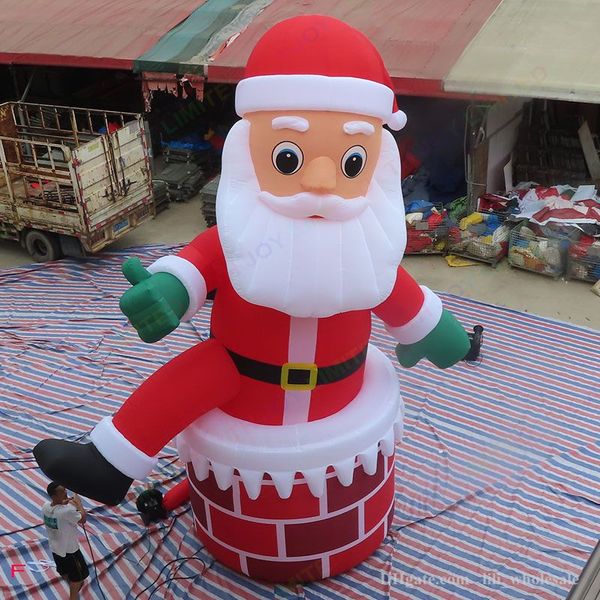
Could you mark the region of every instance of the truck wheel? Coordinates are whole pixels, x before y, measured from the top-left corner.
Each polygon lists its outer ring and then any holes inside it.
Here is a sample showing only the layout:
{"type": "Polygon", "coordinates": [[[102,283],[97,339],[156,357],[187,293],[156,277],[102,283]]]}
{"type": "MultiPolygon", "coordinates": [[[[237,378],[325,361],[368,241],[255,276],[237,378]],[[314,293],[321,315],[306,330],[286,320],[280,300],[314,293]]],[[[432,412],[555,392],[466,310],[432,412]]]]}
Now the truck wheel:
{"type": "Polygon", "coordinates": [[[61,256],[60,246],[59,241],[54,234],[37,230],[29,230],[25,236],[25,246],[28,252],[36,262],[44,262],[56,260],[61,256]]]}
{"type": "Polygon", "coordinates": [[[66,235],[59,235],[59,243],[61,254],[65,256],[70,257],[82,258],[86,256],[86,253],[79,239],[75,237],[66,235]]]}

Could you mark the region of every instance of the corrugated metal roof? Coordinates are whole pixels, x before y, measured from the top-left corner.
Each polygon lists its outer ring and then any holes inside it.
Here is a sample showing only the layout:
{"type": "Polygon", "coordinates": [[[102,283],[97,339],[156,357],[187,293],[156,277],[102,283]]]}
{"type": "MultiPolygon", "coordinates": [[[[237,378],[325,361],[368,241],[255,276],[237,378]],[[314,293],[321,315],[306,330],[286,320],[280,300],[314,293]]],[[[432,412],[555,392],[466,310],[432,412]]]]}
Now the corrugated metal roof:
{"type": "Polygon", "coordinates": [[[590,102],[600,102],[600,45],[598,41],[598,28],[600,24],[600,0],[504,0],[459,59],[448,75],[443,88],[449,91],[556,99],[590,102]]]}
{"type": "Polygon", "coordinates": [[[275,23],[298,14],[327,14],[341,19],[367,34],[379,49],[389,70],[398,93],[410,94],[443,95],[442,81],[464,49],[496,8],[501,0],[454,0],[450,2],[439,0],[380,0],[373,2],[358,0],[273,0],[243,31],[231,31],[232,40],[208,65],[208,81],[237,82],[243,75],[243,70],[250,52],[262,34],[275,23]]]}
{"type": "Polygon", "coordinates": [[[0,0],[0,63],[113,68],[131,68],[135,59],[154,46],[163,35],[186,18],[201,4],[203,0],[118,0],[105,0],[101,2],[90,0],[0,0]]]}
{"type": "Polygon", "coordinates": [[[245,28],[260,11],[270,4],[272,0],[207,0],[183,22],[162,37],[159,42],[135,62],[134,71],[146,71],[180,73],[203,73],[210,59],[231,36],[245,28]]]}

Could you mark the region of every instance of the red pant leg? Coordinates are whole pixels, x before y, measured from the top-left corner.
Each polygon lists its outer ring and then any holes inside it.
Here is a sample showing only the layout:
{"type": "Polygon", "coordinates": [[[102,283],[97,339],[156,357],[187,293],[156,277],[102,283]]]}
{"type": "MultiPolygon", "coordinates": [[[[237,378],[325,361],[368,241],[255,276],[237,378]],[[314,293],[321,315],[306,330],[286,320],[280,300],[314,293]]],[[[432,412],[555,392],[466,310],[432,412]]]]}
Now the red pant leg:
{"type": "Polygon", "coordinates": [[[163,366],[145,381],[126,401],[113,417],[113,423],[116,429],[135,446],[149,456],[155,455],[188,425],[207,412],[231,400],[237,395],[240,385],[240,376],[229,355],[220,342],[213,338],[186,351],[163,366]]]}

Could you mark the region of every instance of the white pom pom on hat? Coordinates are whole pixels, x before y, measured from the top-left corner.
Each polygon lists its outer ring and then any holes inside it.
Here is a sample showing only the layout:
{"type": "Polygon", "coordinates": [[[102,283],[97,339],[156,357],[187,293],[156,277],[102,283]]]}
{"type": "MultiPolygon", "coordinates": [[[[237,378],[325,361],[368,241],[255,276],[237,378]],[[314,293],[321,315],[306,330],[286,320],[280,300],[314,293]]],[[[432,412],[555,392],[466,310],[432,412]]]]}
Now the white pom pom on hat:
{"type": "Polygon", "coordinates": [[[394,112],[388,120],[387,124],[391,129],[396,130],[400,130],[406,126],[407,120],[407,115],[403,111],[399,110],[394,112]]]}

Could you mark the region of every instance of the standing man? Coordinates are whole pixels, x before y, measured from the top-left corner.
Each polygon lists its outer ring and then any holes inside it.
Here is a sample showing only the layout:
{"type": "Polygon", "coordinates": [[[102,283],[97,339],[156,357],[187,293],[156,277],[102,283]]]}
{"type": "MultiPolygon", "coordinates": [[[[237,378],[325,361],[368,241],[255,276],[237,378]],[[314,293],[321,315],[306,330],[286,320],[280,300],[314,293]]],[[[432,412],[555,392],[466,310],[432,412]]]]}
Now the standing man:
{"type": "Polygon", "coordinates": [[[69,499],[65,488],[57,482],[51,482],[46,489],[51,501],[45,503],[43,507],[43,517],[52,553],[58,572],[69,585],[69,600],[77,600],[84,581],[89,575],[88,567],[79,548],[77,524],[85,524],[86,514],[78,495],[74,494],[73,498],[69,499]]]}

